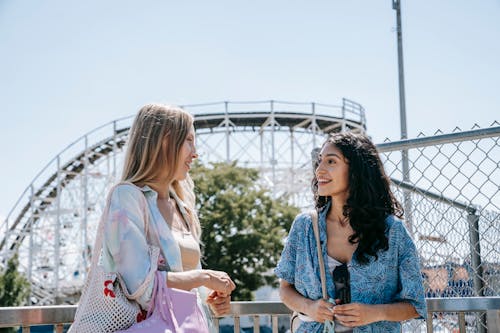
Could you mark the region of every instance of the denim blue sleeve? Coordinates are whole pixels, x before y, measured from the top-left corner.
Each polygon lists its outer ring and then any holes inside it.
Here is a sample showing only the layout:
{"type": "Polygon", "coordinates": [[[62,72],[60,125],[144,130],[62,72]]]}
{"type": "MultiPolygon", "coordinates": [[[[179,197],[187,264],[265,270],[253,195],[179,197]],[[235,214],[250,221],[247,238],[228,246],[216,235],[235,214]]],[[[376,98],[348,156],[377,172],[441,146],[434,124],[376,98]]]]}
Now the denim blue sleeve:
{"type": "Polygon", "coordinates": [[[295,219],[291,227],[282,252],[279,260],[277,266],[274,271],[278,278],[280,278],[286,281],[291,284],[295,284],[295,279],[296,263],[298,251],[298,247],[303,240],[304,233],[303,220],[299,214],[295,219]]]}
{"type": "Polygon", "coordinates": [[[403,224],[400,222],[398,223],[394,223],[393,227],[399,235],[398,240],[398,252],[399,278],[401,285],[399,292],[395,295],[395,301],[404,301],[408,302],[414,306],[421,319],[425,319],[427,316],[427,311],[422,278],[421,273],[418,254],[414,243],[403,224]]]}

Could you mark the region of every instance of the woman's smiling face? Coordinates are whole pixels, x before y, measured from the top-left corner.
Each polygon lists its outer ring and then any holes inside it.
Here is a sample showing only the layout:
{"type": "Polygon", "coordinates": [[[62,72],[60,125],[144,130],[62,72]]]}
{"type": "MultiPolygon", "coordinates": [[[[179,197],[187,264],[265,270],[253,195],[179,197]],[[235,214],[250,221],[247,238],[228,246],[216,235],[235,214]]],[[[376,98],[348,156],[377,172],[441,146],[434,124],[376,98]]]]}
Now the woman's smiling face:
{"type": "Polygon", "coordinates": [[[177,167],[174,179],[178,180],[178,181],[186,179],[188,173],[191,168],[191,164],[198,156],[195,145],[195,133],[194,128],[191,128],[179,152],[178,166],[177,167]]]}
{"type": "Polygon", "coordinates": [[[315,175],[318,182],[318,195],[323,196],[339,196],[343,199],[347,200],[349,189],[349,165],[342,153],[336,146],[330,143],[326,143],[322,148],[318,156],[318,165],[315,171],[315,175]]]}

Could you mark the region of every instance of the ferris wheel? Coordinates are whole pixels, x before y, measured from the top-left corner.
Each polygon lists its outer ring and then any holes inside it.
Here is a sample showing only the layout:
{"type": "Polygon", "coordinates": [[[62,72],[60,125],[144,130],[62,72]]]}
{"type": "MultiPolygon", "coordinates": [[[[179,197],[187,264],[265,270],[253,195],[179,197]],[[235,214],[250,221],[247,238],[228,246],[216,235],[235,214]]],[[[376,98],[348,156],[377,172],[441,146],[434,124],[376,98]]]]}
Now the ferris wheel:
{"type": "MultiPolygon", "coordinates": [[[[90,261],[97,226],[109,188],[119,180],[125,147],[133,116],[128,116],[105,124],[80,137],[56,156],[40,171],[22,194],[0,227],[4,236],[0,240],[0,265],[4,265],[15,253],[19,255],[20,269],[31,283],[30,303],[39,305],[75,303],[82,288],[90,261]]],[[[362,105],[344,98],[338,106],[318,103],[296,103],[276,101],[248,102],[222,102],[181,106],[193,115],[197,139],[197,149],[202,163],[237,161],[238,165],[259,169],[260,181],[276,195],[286,194],[295,205],[304,206],[310,196],[304,189],[309,187],[311,175],[311,151],[324,140],[328,134],[343,131],[366,132],[365,112],[362,105]]]]}

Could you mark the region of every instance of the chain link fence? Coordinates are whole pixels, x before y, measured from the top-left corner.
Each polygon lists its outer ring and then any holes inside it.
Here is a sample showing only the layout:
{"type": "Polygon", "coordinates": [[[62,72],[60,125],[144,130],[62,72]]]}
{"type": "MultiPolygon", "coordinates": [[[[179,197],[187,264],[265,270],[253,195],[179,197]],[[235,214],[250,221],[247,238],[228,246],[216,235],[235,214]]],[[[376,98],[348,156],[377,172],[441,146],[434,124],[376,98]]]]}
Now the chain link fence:
{"type": "MultiPolygon", "coordinates": [[[[407,227],[414,239],[420,255],[422,274],[424,278],[426,297],[467,297],[500,296],[500,125],[496,122],[489,128],[481,129],[476,127],[469,131],[463,131],[458,128],[451,134],[443,134],[439,131],[429,138],[422,135],[415,139],[384,143],[378,145],[386,171],[392,180],[394,192],[404,207],[407,227]],[[403,175],[403,151],[407,151],[409,166],[409,175],[403,175]]],[[[483,332],[486,328],[486,315],[466,315],[467,332],[483,332]]],[[[434,321],[446,331],[453,331],[457,321],[448,315],[438,316],[434,321]]],[[[420,323],[412,322],[407,324],[411,331],[419,331],[420,323]]]]}

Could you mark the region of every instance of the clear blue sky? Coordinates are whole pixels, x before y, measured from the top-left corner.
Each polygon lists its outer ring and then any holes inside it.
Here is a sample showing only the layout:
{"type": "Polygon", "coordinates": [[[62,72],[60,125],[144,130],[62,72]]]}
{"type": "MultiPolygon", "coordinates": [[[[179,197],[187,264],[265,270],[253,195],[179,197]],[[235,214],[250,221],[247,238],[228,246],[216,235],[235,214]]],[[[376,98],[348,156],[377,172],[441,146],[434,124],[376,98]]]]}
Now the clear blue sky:
{"type": "MultiPolygon", "coordinates": [[[[227,100],[279,100],[338,104],[343,96],[357,101],[366,108],[369,133],[377,143],[388,137],[394,140],[399,137],[399,111],[395,25],[395,13],[389,0],[341,1],[280,1],[276,0],[232,1],[46,1],[0,0],[0,217],[5,216],[26,186],[43,166],[73,140],[103,123],[135,113],[141,105],[153,101],[182,104],[227,100]]],[[[500,0],[467,1],[463,0],[402,0],[407,110],[409,136],[414,137],[421,131],[430,135],[438,128],[448,133],[456,126],[469,130],[475,122],[485,128],[500,117],[500,0]]]]}

